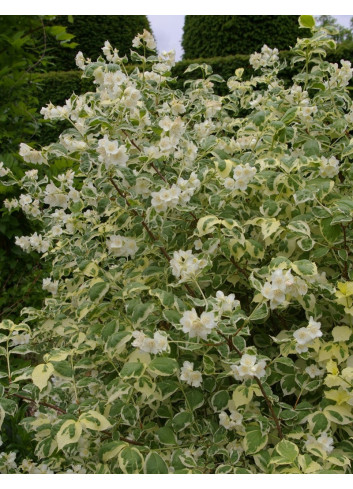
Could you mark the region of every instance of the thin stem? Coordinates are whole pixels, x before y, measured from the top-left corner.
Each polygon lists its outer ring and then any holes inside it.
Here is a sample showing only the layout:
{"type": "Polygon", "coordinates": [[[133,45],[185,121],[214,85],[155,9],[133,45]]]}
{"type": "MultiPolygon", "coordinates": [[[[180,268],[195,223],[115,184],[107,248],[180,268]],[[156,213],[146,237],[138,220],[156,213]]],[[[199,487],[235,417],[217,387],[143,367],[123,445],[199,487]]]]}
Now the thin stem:
{"type": "Polygon", "coordinates": [[[271,402],[267,395],[259,378],[258,377],[254,377],[265,399],[269,409],[272,417],[275,422],[278,434],[280,439],[283,439],[283,435],[281,427],[280,422],[273,409],[272,403],[271,402]]]}

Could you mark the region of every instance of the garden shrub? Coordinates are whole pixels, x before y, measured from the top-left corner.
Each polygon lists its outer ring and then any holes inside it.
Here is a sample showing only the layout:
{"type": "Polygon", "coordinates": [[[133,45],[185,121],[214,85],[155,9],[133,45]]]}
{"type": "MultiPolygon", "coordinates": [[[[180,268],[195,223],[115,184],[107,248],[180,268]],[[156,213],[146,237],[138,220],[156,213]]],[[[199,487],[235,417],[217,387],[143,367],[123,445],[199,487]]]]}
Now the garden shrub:
{"type": "MultiPolygon", "coordinates": [[[[105,57],[92,64],[79,53],[75,59],[85,78],[93,77],[97,90],[78,96],[74,94],[63,107],[50,104],[41,110],[44,118],[70,121],[71,128],[40,152],[23,144],[19,150],[25,162],[49,167],[59,159],[71,161],[73,167],[54,178],[39,178],[31,168],[19,182],[5,167],[1,172],[6,185],[21,184],[23,193],[13,206],[42,220],[43,232],[16,238],[16,244],[52,263],[52,273],[42,283],[48,294],[42,309],[25,308],[22,323],[2,320],[0,341],[4,370],[1,374],[0,420],[7,423],[28,407],[20,426],[30,433],[36,446],[25,453],[7,446],[5,432],[0,460],[2,472],[45,473],[350,473],[352,456],[353,382],[352,321],[353,310],[352,215],[353,104],[346,87],[353,74],[349,61],[334,66],[325,60],[325,51],[335,46],[326,29],[316,29],[312,16],[301,16],[300,25],[312,30],[312,37],[297,40],[291,60],[302,67],[288,89],[277,76],[282,67],[276,50],[265,46],[249,58],[257,75],[243,81],[241,68],[226,82],[230,93],[218,97],[213,88],[222,79],[205,64],[190,67],[202,76],[188,84],[185,92],[169,88],[173,53],[146,57],[136,50],[132,58],[141,65],[127,76],[123,61],[106,46],[105,57]]],[[[153,38],[146,32],[134,40],[134,48],[153,47],[153,38]]]]}

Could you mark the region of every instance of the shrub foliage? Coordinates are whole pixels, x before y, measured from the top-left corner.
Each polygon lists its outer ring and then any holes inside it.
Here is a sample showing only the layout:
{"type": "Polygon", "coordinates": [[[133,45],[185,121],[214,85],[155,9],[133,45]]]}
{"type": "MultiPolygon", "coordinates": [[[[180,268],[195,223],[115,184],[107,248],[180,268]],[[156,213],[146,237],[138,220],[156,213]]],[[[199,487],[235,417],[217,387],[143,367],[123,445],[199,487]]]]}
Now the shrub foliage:
{"type": "Polygon", "coordinates": [[[85,77],[93,77],[97,90],[70,98],[64,106],[49,105],[41,110],[44,118],[70,121],[71,128],[40,152],[22,144],[20,152],[26,162],[50,166],[60,160],[72,161],[72,169],[52,178],[39,178],[33,168],[18,182],[8,169],[1,169],[6,185],[21,184],[23,194],[13,206],[38,217],[44,232],[16,238],[16,244],[27,251],[37,252],[54,266],[42,286],[49,294],[42,309],[24,308],[22,323],[2,320],[0,337],[2,358],[0,420],[6,424],[25,411],[20,426],[35,440],[26,453],[5,443],[0,460],[2,472],[49,473],[349,473],[352,457],[353,383],[352,320],[353,313],[352,214],[353,105],[346,88],[353,72],[348,61],[338,66],[325,61],[325,51],[335,46],[326,29],[316,29],[312,16],[302,16],[299,23],[312,31],[312,37],[299,39],[291,60],[302,67],[288,89],[277,76],[282,67],[277,52],[266,47],[249,58],[257,75],[243,81],[241,68],[227,81],[228,95],[215,95],[214,86],[223,80],[205,64],[189,66],[188,72],[198,71],[201,77],[188,83],[185,92],[170,88],[170,70],[174,63],[172,53],[145,58],[141,48],[154,49],[154,39],[146,32],[134,40],[134,62],[141,64],[127,75],[123,60],[106,45],[105,56],[92,64],[79,53],[76,60],[85,77]]]}

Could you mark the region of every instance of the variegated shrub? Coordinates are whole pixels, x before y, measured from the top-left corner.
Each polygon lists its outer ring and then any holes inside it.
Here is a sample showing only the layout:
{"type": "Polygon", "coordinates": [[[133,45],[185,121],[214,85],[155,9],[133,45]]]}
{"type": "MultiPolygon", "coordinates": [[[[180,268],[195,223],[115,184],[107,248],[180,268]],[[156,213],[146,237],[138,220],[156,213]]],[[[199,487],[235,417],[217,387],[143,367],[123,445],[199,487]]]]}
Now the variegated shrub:
{"type": "MultiPolygon", "coordinates": [[[[8,209],[22,208],[28,216],[42,223],[42,233],[15,239],[24,250],[35,250],[52,263],[52,274],[42,284],[48,295],[42,310],[25,308],[21,325],[3,320],[0,339],[4,370],[1,374],[0,420],[15,415],[18,406],[29,406],[21,422],[35,440],[35,451],[25,459],[4,445],[0,457],[1,472],[50,473],[349,473],[353,450],[353,353],[352,349],[353,283],[352,250],[353,108],[347,85],[353,74],[348,61],[338,66],[325,62],[325,51],[334,47],[328,31],[316,29],[311,16],[301,16],[300,24],[312,29],[312,38],[298,40],[289,61],[303,67],[290,86],[284,86],[277,73],[283,68],[276,51],[265,46],[249,58],[258,75],[243,81],[240,69],[227,82],[229,95],[217,96],[213,86],[225,82],[206,65],[191,65],[187,71],[198,70],[202,78],[188,82],[184,91],[174,89],[170,72],[174,62],[172,52],[145,58],[145,49],[155,49],[153,38],[146,31],[135,39],[132,59],[138,67],[128,74],[123,60],[107,41],[103,49],[105,57],[92,62],[79,53],[76,60],[85,77],[94,77],[97,91],[71,97],[62,108],[49,105],[41,110],[44,118],[66,120],[70,125],[57,142],[37,151],[23,143],[20,152],[30,168],[20,183],[24,191],[18,200],[7,201],[8,209]],[[59,159],[72,163],[72,168],[49,182],[32,165],[50,165],[59,159]]],[[[17,183],[9,170],[1,169],[4,182],[10,185],[17,183]]]]}

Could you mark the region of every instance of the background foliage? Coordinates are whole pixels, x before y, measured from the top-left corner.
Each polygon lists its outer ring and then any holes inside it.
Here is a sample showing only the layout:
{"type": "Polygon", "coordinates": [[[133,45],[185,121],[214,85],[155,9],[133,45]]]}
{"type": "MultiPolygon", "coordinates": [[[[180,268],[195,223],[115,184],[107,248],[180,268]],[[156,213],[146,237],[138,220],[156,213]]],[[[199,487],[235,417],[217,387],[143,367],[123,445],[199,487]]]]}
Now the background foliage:
{"type": "Polygon", "coordinates": [[[294,45],[299,35],[308,35],[304,31],[299,34],[298,17],[294,15],[221,15],[214,16],[208,15],[186,15],[182,43],[184,51],[184,59],[206,58],[239,54],[250,54],[260,49],[265,44],[272,48],[276,47],[280,50],[285,50],[294,45]]]}
{"type": "MultiPolygon", "coordinates": [[[[132,39],[139,33],[146,29],[151,31],[151,27],[146,15],[115,15],[111,16],[103,15],[74,15],[72,21],[66,16],[57,16],[56,21],[67,27],[75,37],[74,39],[77,44],[77,51],[82,51],[86,57],[96,60],[102,53],[101,48],[106,40],[119,49],[119,56],[129,55],[130,53],[132,39]]],[[[61,49],[56,44],[49,42],[50,52],[55,71],[67,71],[76,68],[73,53],[61,49]]]]}

